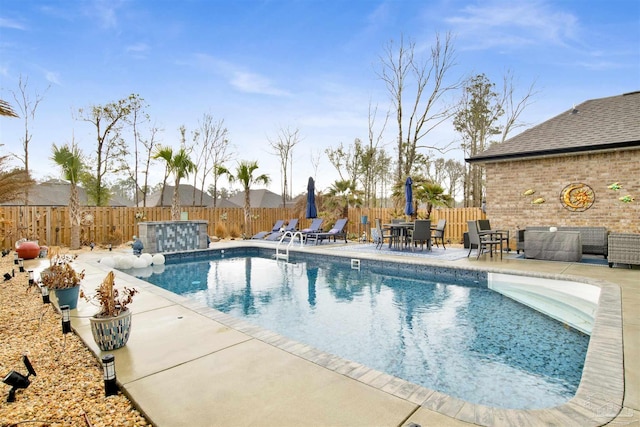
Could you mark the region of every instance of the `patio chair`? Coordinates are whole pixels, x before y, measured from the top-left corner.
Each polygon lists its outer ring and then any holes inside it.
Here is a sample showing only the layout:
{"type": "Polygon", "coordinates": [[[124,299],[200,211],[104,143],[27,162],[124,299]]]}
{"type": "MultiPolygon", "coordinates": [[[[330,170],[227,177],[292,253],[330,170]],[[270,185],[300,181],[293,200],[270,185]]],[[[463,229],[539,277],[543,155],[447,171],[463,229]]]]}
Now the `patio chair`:
{"type": "Polygon", "coordinates": [[[298,222],[298,218],[294,218],[289,220],[288,224],[286,225],[282,231],[275,232],[271,234],[269,234],[266,238],[266,240],[275,241],[280,240],[280,239],[287,231],[292,232],[296,231],[298,222]]]}
{"type": "MultiPolygon", "coordinates": [[[[493,250],[499,245],[501,245],[501,241],[498,239],[494,239],[491,235],[480,236],[477,225],[477,221],[467,221],[468,225],[469,245],[469,252],[467,257],[469,257],[473,248],[476,247],[478,252],[477,259],[479,259],[479,256],[488,248],[491,256],[493,256],[493,250]]],[[[502,259],[502,252],[500,252],[501,257],[502,259]]]]}
{"type": "Polygon", "coordinates": [[[346,244],[347,242],[347,232],[345,228],[349,218],[343,218],[337,220],[332,229],[327,232],[310,232],[306,233],[306,240],[315,240],[315,244],[317,245],[319,241],[325,240],[325,239],[329,240],[333,237],[334,243],[338,237],[343,237],[346,244]]]}
{"type": "Polygon", "coordinates": [[[262,231],[257,233],[250,238],[253,239],[264,239],[268,234],[279,232],[281,228],[282,228],[284,224],[284,220],[277,220],[270,231],[262,231]]]}
{"type": "Polygon", "coordinates": [[[446,219],[440,219],[437,224],[435,229],[434,229],[432,234],[431,237],[438,248],[438,240],[439,238],[445,250],[446,250],[444,239],[446,224],[446,219]]]}
{"type": "Polygon", "coordinates": [[[394,237],[390,234],[385,234],[382,226],[382,222],[380,218],[376,218],[375,221],[376,227],[371,229],[374,243],[376,244],[376,249],[380,249],[384,243],[385,238],[386,239],[390,240],[394,237]]]}
{"type": "MultiPolygon", "coordinates": [[[[511,251],[510,250],[509,245],[509,230],[498,229],[493,231],[500,232],[501,239],[505,245],[507,252],[511,251]]],[[[493,230],[490,224],[490,220],[485,219],[483,220],[477,220],[478,230],[480,232],[493,230]]]]}
{"type": "Polygon", "coordinates": [[[409,233],[408,236],[412,251],[417,247],[418,241],[420,244],[421,250],[423,250],[425,242],[427,246],[427,250],[431,250],[431,220],[415,220],[413,229],[409,229],[409,233]]]}
{"type": "Polygon", "coordinates": [[[306,242],[307,235],[310,233],[318,233],[322,232],[322,226],[324,219],[320,218],[314,218],[312,221],[311,225],[307,228],[300,230],[303,236],[303,238],[306,242]]]}

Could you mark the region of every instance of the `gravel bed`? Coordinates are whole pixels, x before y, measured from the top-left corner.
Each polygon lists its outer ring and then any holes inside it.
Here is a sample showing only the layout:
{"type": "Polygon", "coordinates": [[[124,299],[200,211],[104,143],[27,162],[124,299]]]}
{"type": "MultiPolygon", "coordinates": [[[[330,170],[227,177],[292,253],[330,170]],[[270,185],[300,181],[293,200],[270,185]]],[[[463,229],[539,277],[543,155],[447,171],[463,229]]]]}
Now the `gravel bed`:
{"type": "Polygon", "coordinates": [[[0,259],[0,375],[3,379],[12,370],[27,375],[21,356],[27,355],[37,375],[28,377],[31,383],[26,389],[17,390],[15,402],[6,402],[10,387],[1,382],[0,426],[4,427],[25,425],[61,427],[74,426],[104,427],[121,426],[152,426],[121,392],[114,396],[105,397],[101,362],[91,353],[74,333],[62,334],[61,317],[51,304],[44,304],[37,286],[28,290],[28,274],[19,272],[18,266],[13,265],[13,252],[0,259]],[[1,276],[15,268],[15,277],[5,281],[1,276]]]}

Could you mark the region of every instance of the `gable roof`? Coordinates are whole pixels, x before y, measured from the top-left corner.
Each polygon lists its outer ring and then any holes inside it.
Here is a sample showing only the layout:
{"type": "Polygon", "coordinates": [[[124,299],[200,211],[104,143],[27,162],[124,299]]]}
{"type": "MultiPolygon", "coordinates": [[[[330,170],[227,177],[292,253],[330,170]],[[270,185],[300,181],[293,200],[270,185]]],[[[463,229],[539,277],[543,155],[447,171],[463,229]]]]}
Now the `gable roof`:
{"type": "MultiPolygon", "coordinates": [[[[70,197],[71,187],[69,182],[62,180],[50,180],[32,186],[29,190],[29,205],[34,206],[68,206],[70,197]]],[[[112,196],[109,201],[108,206],[117,207],[131,206],[131,203],[116,196],[112,196]]],[[[95,206],[89,205],[86,191],[82,186],[77,186],[80,206],[95,206]]],[[[22,197],[13,201],[2,203],[5,206],[24,205],[24,201],[22,197]]]]}
{"type": "MultiPolygon", "coordinates": [[[[194,196],[194,186],[187,184],[179,184],[178,191],[179,201],[181,206],[213,206],[213,198],[195,187],[195,199],[194,196]],[[202,195],[202,204],[200,201],[202,195]]],[[[146,207],[152,207],[171,206],[174,192],[174,186],[166,185],[164,189],[164,192],[160,190],[148,195],[146,201],[146,207]],[[165,197],[161,197],[163,193],[165,197]]],[[[143,202],[139,202],[140,207],[143,202]]]]}
{"type": "Polygon", "coordinates": [[[528,158],[533,157],[561,155],[571,153],[601,151],[624,148],[629,149],[640,148],[640,91],[609,97],[589,100],[517,135],[501,144],[497,144],[478,154],[467,159],[470,163],[528,158]]]}
{"type": "MultiPolygon", "coordinates": [[[[249,191],[250,205],[253,208],[282,208],[282,198],[281,196],[266,189],[258,189],[249,191]]],[[[244,206],[244,192],[242,191],[227,199],[239,206],[244,206]]],[[[286,206],[292,206],[292,202],[288,201],[286,206]]]]}

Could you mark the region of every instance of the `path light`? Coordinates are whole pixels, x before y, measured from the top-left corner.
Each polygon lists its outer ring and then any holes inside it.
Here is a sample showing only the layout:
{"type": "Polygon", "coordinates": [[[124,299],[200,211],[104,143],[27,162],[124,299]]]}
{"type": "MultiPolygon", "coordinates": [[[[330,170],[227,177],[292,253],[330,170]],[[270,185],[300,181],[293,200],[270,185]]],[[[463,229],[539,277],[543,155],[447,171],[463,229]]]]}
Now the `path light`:
{"type": "Polygon", "coordinates": [[[116,382],[115,359],[113,354],[107,354],[102,358],[103,368],[105,395],[106,396],[116,395],[118,391],[118,387],[116,382]]]}
{"type": "Polygon", "coordinates": [[[30,384],[29,376],[31,375],[36,376],[36,373],[31,364],[27,356],[23,354],[23,362],[28,372],[26,376],[22,374],[12,370],[3,380],[4,383],[12,387],[7,398],[7,402],[15,402],[15,394],[18,389],[26,389],[30,384]]]}
{"type": "Polygon", "coordinates": [[[29,277],[29,285],[33,285],[34,281],[34,270],[32,269],[28,269],[30,270],[27,270],[29,277]]]}
{"type": "Polygon", "coordinates": [[[4,281],[7,281],[11,279],[12,277],[12,275],[8,272],[4,274],[4,281]]]}
{"type": "Polygon", "coordinates": [[[23,258],[19,258],[18,261],[19,267],[19,271],[21,272],[25,272],[24,267],[24,260],[23,258]]]}
{"type": "Polygon", "coordinates": [[[41,285],[40,289],[41,291],[43,303],[46,304],[50,303],[50,298],[48,288],[47,286],[41,285]]]}
{"type": "Polygon", "coordinates": [[[62,330],[63,334],[67,334],[67,333],[71,332],[70,312],[70,308],[69,305],[64,305],[60,307],[60,308],[62,316],[62,330]]]}
{"type": "Polygon", "coordinates": [[[14,252],[14,264],[18,265],[16,264],[18,264],[19,256],[17,252],[14,252]]]}

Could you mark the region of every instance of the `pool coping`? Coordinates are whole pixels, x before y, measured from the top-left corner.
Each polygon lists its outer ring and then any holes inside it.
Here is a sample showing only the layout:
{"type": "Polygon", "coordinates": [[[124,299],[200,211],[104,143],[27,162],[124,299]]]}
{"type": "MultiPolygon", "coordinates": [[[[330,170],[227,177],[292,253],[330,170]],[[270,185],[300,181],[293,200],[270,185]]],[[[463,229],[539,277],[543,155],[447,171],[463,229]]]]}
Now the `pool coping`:
{"type": "MultiPolygon", "coordinates": [[[[358,363],[344,359],[218,311],[203,304],[165,290],[149,283],[146,289],[186,308],[274,347],[334,372],[414,404],[421,408],[437,412],[457,420],[486,426],[501,425],[564,425],[601,426],[612,420],[621,412],[624,394],[624,368],[623,359],[621,291],[618,285],[607,281],[573,275],[531,272],[490,267],[459,266],[434,260],[409,258],[392,260],[397,263],[460,269],[481,272],[492,272],[550,279],[568,280],[598,286],[601,290],[580,384],[574,397],[564,404],[552,408],[529,410],[505,409],[470,403],[446,394],[401,379],[358,363]]],[[[291,251],[309,254],[315,252],[337,257],[366,259],[380,261],[376,255],[344,252],[334,253],[328,245],[323,247],[312,247],[292,248],[291,251]]],[[[233,248],[276,248],[248,242],[237,242],[233,248]]],[[[191,251],[200,255],[227,248],[219,246],[215,249],[191,251]]]]}

